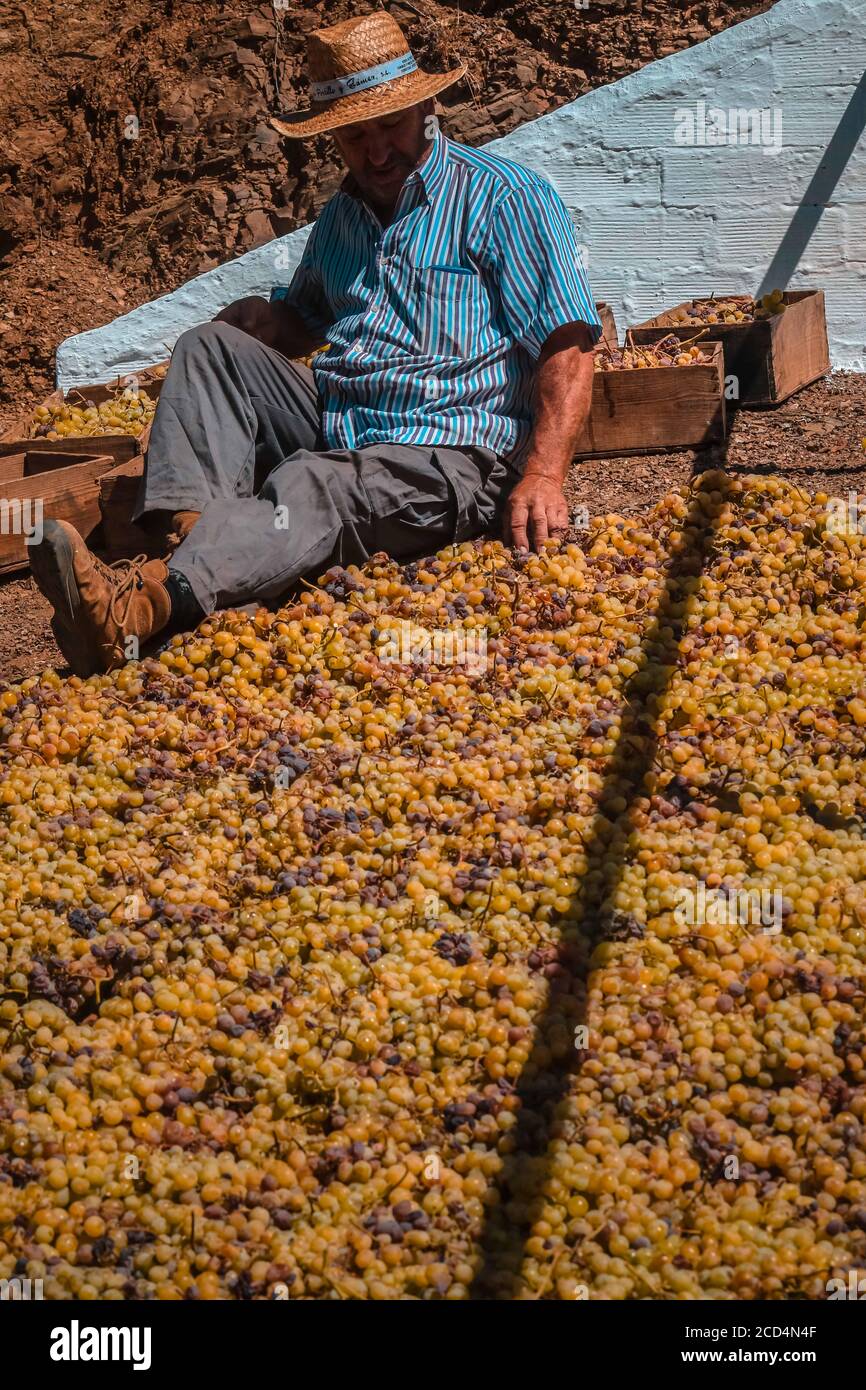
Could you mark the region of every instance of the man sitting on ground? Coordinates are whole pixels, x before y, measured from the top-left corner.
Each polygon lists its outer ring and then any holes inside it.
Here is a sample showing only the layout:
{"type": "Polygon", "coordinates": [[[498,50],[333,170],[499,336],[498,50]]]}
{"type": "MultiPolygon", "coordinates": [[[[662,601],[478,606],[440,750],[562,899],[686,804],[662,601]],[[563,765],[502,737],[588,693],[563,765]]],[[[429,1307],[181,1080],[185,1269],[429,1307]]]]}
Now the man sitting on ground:
{"type": "Polygon", "coordinates": [[[181,540],[167,560],[100,562],[69,523],[49,521],[30,556],[35,581],[54,607],[54,635],[78,675],[115,668],[153,637],[191,629],[214,610],[279,599],[300,576],[337,564],[360,564],[376,550],[408,560],[503,525],[506,542],[537,546],[569,525],[563,483],[590,406],[593,349],[601,331],[567,212],[552,187],[531,170],[444,138],[433,113],[434,97],[465,71],[431,74],[419,70],[397,23],[383,10],[310,34],[311,110],[273,122],[287,136],[331,131],[349,173],[314,225],[291,283],[265,298],[244,298],[178,339],[153,422],[136,516],[181,540]],[[294,360],[324,345],[312,370],[294,360]]]}

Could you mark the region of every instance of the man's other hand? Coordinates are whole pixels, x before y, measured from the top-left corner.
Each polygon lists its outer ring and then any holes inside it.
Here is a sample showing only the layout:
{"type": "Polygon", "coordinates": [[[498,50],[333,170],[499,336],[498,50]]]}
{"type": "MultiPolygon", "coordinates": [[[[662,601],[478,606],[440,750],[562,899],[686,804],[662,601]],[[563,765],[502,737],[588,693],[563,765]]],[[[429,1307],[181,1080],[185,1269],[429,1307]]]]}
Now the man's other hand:
{"type": "Polygon", "coordinates": [[[531,474],[522,478],[513,489],[507,501],[504,516],[503,534],[505,543],[521,549],[539,549],[548,538],[563,534],[569,527],[569,512],[562,485],[546,476],[531,474]]]}
{"type": "Polygon", "coordinates": [[[279,329],[279,321],[273,312],[271,304],[261,296],[248,296],[227,306],[216,315],[214,321],[227,323],[239,329],[269,346],[273,346],[279,329]]]}
{"type": "Polygon", "coordinates": [[[258,296],[250,296],[230,304],[215,316],[214,322],[225,322],[241,330],[290,359],[308,356],[322,344],[324,335],[312,333],[295,310],[283,300],[270,301],[258,296]]]}

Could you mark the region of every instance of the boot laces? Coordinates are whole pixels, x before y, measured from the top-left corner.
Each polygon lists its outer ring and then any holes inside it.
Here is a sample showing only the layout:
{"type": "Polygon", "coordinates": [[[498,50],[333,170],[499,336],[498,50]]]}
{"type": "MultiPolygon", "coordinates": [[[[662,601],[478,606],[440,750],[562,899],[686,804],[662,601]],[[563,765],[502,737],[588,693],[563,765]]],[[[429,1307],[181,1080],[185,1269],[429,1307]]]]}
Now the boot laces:
{"type": "Polygon", "coordinates": [[[124,626],[134,594],[144,588],[145,580],[141,569],[147,560],[147,556],[142,554],[132,559],[123,559],[109,565],[94,555],[93,561],[98,572],[106,581],[112,590],[109,608],[110,618],[122,631],[124,626]],[[120,604],[125,599],[121,612],[120,604]]]}

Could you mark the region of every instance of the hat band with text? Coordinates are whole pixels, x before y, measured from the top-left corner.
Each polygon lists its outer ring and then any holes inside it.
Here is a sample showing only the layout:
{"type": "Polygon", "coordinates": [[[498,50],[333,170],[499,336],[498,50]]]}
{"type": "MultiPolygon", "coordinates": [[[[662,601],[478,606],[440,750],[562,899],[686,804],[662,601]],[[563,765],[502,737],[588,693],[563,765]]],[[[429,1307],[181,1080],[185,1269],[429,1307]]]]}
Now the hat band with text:
{"type": "Polygon", "coordinates": [[[335,77],[325,81],[312,83],[310,90],[312,101],[328,101],[393,80],[417,70],[417,63],[411,52],[406,53],[383,64],[342,77],[335,77]]]}

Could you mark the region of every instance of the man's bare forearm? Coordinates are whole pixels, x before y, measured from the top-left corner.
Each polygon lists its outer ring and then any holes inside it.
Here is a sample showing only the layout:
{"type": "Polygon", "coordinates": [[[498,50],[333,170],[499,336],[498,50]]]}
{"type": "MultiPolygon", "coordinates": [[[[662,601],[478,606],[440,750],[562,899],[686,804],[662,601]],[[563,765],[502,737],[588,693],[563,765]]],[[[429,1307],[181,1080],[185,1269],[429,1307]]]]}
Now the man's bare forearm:
{"type": "Polygon", "coordinates": [[[533,426],[523,476],[543,477],[560,485],[564,483],[579,439],[585,427],[590,411],[593,381],[593,362],[589,329],[582,325],[570,325],[555,332],[546,342],[537,367],[534,388],[533,426]]]}
{"type": "Polygon", "coordinates": [[[568,510],[563,487],[577,442],[585,426],[590,410],[593,381],[592,344],[590,330],[583,324],[571,324],[556,330],[545,342],[537,367],[534,387],[533,426],[522,476],[507,501],[503,521],[503,533],[505,541],[523,550],[530,543],[538,548],[551,537],[562,534],[569,525],[568,510]]]}

